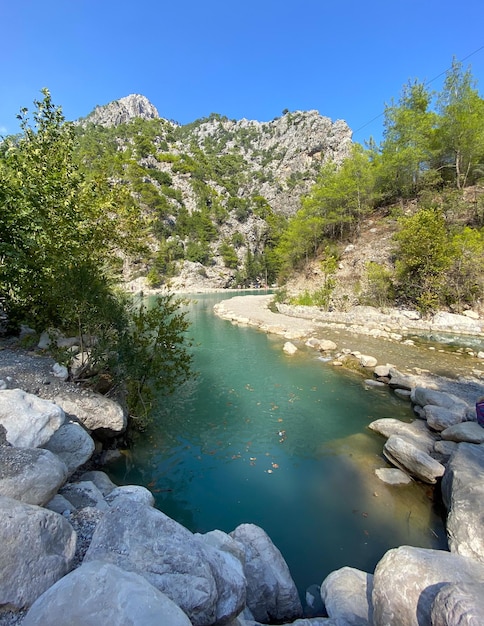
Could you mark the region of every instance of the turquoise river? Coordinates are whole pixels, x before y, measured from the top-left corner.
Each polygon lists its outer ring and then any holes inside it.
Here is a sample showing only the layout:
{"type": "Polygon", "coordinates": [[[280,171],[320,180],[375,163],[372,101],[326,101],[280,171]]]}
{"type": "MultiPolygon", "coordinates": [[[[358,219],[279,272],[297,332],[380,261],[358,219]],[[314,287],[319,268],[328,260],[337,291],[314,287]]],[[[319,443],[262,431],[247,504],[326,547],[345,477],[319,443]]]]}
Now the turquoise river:
{"type": "Polygon", "coordinates": [[[200,373],[165,402],[149,430],[137,438],[130,452],[109,466],[109,473],[120,484],[143,484],[154,493],[157,507],[196,533],[217,529],[229,532],[242,523],[251,522],[264,528],[285,557],[302,597],[307,586],[321,583],[328,573],[345,565],[371,572],[386,550],[404,544],[433,548],[447,548],[444,524],[431,487],[415,483],[408,486],[387,486],[375,476],[374,469],[388,466],[382,455],[383,439],[366,428],[371,421],[386,416],[409,421],[413,418],[410,406],[386,389],[366,387],[360,376],[334,367],[320,359],[317,351],[303,348],[292,358],[282,353],[283,338],[236,325],[213,315],[213,305],[228,294],[194,295],[188,307],[193,340],[194,369],[200,373]]]}

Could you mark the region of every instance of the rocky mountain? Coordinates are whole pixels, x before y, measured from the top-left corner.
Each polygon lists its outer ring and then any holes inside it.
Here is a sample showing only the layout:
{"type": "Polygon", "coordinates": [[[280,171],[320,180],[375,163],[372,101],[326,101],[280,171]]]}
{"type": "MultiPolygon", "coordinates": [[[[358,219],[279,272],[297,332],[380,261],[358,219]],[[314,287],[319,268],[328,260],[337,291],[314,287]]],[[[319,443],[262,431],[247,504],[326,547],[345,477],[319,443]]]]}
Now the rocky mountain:
{"type": "Polygon", "coordinates": [[[98,168],[111,171],[114,177],[131,185],[133,195],[151,220],[152,228],[150,243],[152,254],[141,266],[154,286],[169,278],[172,286],[186,289],[195,284],[210,287],[223,287],[275,280],[275,272],[271,258],[271,251],[284,224],[301,207],[301,197],[309,192],[323,165],[328,162],[341,163],[348,154],[351,146],[351,130],[343,120],[333,121],[314,110],[287,112],[271,121],[231,120],[217,113],[184,126],[159,117],[156,109],[145,97],[132,95],[94,110],[82,123],[80,131],[80,157],[93,173],[98,168]]]}
{"type": "Polygon", "coordinates": [[[91,123],[107,127],[120,125],[128,122],[136,118],[140,118],[146,120],[160,118],[156,108],[144,95],[132,94],[103,106],[98,106],[82,121],[85,123],[91,123]]]}

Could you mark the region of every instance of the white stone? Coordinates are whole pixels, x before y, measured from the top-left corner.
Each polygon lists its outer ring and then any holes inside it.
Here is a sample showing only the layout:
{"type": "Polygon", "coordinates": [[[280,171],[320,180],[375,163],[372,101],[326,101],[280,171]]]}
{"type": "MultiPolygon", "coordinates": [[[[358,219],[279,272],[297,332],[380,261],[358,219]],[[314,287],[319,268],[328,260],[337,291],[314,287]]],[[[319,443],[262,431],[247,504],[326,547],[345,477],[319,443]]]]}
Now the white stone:
{"type": "Polygon", "coordinates": [[[0,390],[0,422],[5,428],[7,432],[7,441],[14,446],[18,447],[33,448],[41,446],[46,443],[58,428],[64,423],[65,415],[62,408],[50,401],[39,398],[20,389],[0,390]]]}
{"type": "Polygon", "coordinates": [[[289,342],[285,342],[284,347],[283,345],[283,350],[286,354],[290,355],[294,355],[298,350],[296,346],[293,343],[289,342]]]}

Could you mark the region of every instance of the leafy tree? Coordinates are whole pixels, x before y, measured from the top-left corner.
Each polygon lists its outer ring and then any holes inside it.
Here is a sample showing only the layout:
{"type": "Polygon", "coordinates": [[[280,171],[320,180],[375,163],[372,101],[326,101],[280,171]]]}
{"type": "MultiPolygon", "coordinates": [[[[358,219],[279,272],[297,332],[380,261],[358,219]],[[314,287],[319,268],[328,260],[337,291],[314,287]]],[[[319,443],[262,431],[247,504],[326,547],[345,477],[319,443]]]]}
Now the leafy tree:
{"type": "Polygon", "coordinates": [[[389,197],[412,197],[419,189],[425,179],[425,175],[429,168],[432,156],[431,145],[435,114],[429,110],[431,95],[426,89],[424,85],[416,81],[405,84],[398,104],[393,103],[385,108],[384,133],[384,139],[381,150],[380,184],[384,193],[389,197]]]}
{"type": "Polygon", "coordinates": [[[453,181],[458,189],[465,187],[474,168],[484,156],[484,102],[479,96],[469,68],[464,72],[461,63],[454,60],[451,67],[447,73],[443,89],[438,99],[438,110],[440,115],[438,119],[436,136],[438,155],[437,167],[443,171],[451,169],[453,176],[453,181]]]}
{"type": "Polygon", "coordinates": [[[64,122],[61,109],[53,104],[46,88],[30,120],[27,109],[21,109],[20,119],[22,132],[20,136],[6,139],[0,151],[0,300],[12,327],[24,321],[38,330],[53,326],[64,332],[95,339],[90,348],[89,362],[106,369],[113,378],[113,384],[127,383],[128,389],[142,395],[161,376],[169,389],[173,386],[172,380],[186,376],[189,357],[183,345],[186,323],[171,299],[162,300],[149,314],[141,307],[133,308],[131,301],[114,287],[113,272],[119,264],[119,255],[142,252],[139,241],[144,235],[144,223],[127,189],[109,182],[99,174],[88,177],[81,172],[74,156],[75,135],[73,126],[64,122]],[[165,355],[150,353],[162,345],[165,355]],[[135,365],[129,355],[134,353],[141,360],[135,365]]]}
{"type": "Polygon", "coordinates": [[[447,273],[452,265],[455,254],[452,246],[445,219],[440,208],[432,206],[421,209],[411,217],[402,218],[400,222],[401,229],[395,237],[398,245],[396,267],[396,279],[397,295],[402,299],[415,305],[424,312],[435,309],[446,301],[448,288],[447,279],[447,273]]]}

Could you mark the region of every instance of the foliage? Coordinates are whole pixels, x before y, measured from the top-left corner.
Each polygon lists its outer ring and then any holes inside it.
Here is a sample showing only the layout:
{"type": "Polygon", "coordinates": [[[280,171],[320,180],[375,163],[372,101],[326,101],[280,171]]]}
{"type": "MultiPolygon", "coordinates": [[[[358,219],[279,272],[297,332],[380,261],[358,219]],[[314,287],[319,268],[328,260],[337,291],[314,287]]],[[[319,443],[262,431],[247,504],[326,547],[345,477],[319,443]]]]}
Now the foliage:
{"type": "Polygon", "coordinates": [[[384,307],[392,304],[395,298],[393,279],[393,271],[383,265],[370,260],[366,265],[367,280],[368,284],[367,288],[361,299],[363,303],[372,306],[384,307]]]}
{"type": "Polygon", "coordinates": [[[398,104],[393,103],[385,108],[384,133],[384,139],[381,149],[381,167],[379,172],[381,192],[389,198],[414,196],[425,180],[425,174],[429,168],[432,156],[431,143],[433,128],[435,121],[435,114],[429,110],[431,95],[426,89],[424,85],[416,81],[405,84],[398,104]]]}
{"type": "Polygon", "coordinates": [[[437,154],[437,167],[445,173],[450,170],[454,184],[459,189],[463,188],[468,183],[477,164],[481,163],[484,156],[484,102],[474,88],[474,83],[470,70],[464,71],[461,64],[454,60],[450,69],[447,73],[443,90],[438,99],[438,109],[440,114],[438,119],[436,132],[437,154]]]}
{"type": "Polygon", "coordinates": [[[52,326],[89,342],[89,364],[110,373],[114,385],[127,384],[129,405],[135,406],[152,385],[162,384],[170,390],[177,379],[187,376],[189,360],[184,344],[186,324],[175,303],[169,299],[159,301],[153,312],[131,305],[130,300],[114,288],[114,270],[120,266],[120,255],[144,252],[139,243],[145,232],[144,222],[126,187],[113,183],[100,173],[88,176],[78,166],[74,127],[64,122],[61,109],[53,104],[48,90],[43,90],[43,100],[35,102],[36,109],[31,122],[26,108],[20,112],[21,136],[4,140],[0,156],[0,299],[12,328],[23,321],[40,331],[52,326]]]}
{"type": "Polygon", "coordinates": [[[192,356],[187,350],[188,344],[186,334],[189,326],[185,313],[182,309],[183,301],[170,295],[159,295],[147,303],[143,298],[139,302],[131,301],[129,308],[130,323],[124,327],[119,339],[116,354],[107,364],[117,380],[122,380],[127,389],[128,409],[135,420],[137,428],[143,428],[146,424],[153,404],[160,395],[172,393],[178,385],[187,380],[191,375],[192,356]]]}
{"type": "Polygon", "coordinates": [[[433,206],[422,208],[413,216],[403,218],[400,223],[402,228],[395,237],[398,245],[396,268],[396,279],[397,295],[403,300],[415,303],[421,311],[426,312],[434,310],[445,301],[448,289],[447,280],[447,273],[451,266],[455,255],[445,219],[440,208],[433,206]]]}

